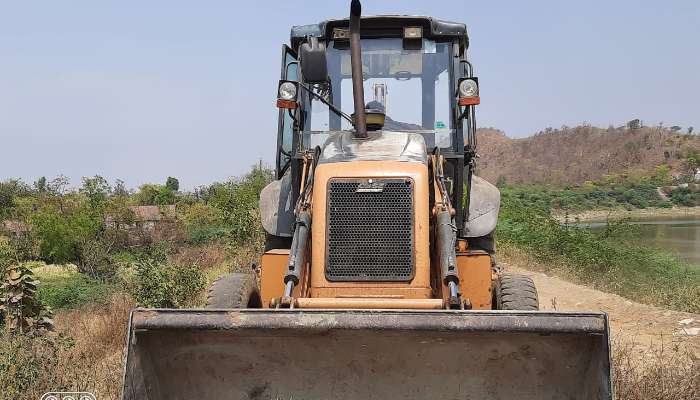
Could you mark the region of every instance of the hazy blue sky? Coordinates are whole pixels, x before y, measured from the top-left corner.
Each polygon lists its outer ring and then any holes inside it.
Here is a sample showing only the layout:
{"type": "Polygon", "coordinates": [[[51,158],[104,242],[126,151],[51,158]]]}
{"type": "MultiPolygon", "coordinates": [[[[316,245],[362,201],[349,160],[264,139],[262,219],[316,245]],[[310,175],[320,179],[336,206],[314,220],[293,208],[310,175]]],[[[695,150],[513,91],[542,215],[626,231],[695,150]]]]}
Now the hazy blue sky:
{"type": "MultiPolygon", "coordinates": [[[[188,188],[242,173],[258,160],[273,161],[277,114],[274,103],[282,43],[288,42],[290,25],[313,23],[331,17],[345,17],[350,1],[130,1],[0,1],[0,178],[68,175],[76,184],[81,176],[100,174],[111,179],[122,178],[131,186],[150,181],[161,182],[169,175],[180,177],[181,185],[188,188]]],[[[390,1],[364,0],[364,14],[419,14],[466,22],[471,39],[470,53],[480,80],[482,101],[477,118],[479,125],[499,127],[514,137],[527,136],[547,126],[575,125],[583,121],[607,127],[638,116],[651,125],[663,120],[667,125],[700,126],[700,1],[390,1]]]]}

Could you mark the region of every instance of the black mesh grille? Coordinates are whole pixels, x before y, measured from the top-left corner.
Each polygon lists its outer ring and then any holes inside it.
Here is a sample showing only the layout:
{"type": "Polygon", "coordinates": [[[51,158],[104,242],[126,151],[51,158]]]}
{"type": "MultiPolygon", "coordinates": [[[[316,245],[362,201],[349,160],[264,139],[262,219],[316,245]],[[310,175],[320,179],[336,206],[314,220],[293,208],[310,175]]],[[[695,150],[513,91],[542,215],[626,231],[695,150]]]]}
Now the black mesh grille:
{"type": "Polygon", "coordinates": [[[413,185],[410,179],[333,179],[328,184],[328,200],[326,262],[326,278],[330,281],[405,281],[413,279],[413,185]]]}

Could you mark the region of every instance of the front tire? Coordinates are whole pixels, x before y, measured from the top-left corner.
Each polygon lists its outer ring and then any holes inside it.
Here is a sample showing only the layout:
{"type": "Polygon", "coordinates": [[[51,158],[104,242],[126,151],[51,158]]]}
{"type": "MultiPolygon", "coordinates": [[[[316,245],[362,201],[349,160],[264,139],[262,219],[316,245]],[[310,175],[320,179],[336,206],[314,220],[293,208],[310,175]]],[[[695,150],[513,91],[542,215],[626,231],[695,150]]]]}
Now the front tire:
{"type": "Polygon", "coordinates": [[[206,308],[215,309],[259,308],[263,307],[258,287],[254,276],[250,274],[240,273],[230,273],[219,278],[213,283],[208,292],[206,308]]]}
{"type": "Polygon", "coordinates": [[[538,294],[534,283],[531,278],[523,275],[504,273],[500,277],[496,282],[494,293],[494,305],[497,310],[539,310],[538,294]]]}

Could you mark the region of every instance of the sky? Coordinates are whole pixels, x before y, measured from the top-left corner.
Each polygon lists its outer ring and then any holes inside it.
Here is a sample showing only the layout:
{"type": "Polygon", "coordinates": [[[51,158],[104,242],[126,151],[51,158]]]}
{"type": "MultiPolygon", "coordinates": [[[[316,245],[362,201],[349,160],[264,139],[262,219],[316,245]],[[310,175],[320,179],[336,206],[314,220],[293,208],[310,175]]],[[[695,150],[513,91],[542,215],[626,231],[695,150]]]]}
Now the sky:
{"type": "MultiPolygon", "coordinates": [[[[166,176],[177,176],[185,189],[242,174],[259,161],[273,165],[277,128],[276,89],[280,67],[281,45],[289,41],[289,27],[348,15],[348,0],[282,1],[49,1],[0,1],[0,180],[15,177],[31,182],[41,176],[67,175],[77,185],[83,176],[101,175],[112,181],[120,177],[132,188],[147,182],[165,182],[166,176]]],[[[571,126],[586,122],[599,126],[620,125],[633,118],[641,118],[645,123],[700,127],[700,1],[514,1],[364,0],[363,14],[414,14],[466,22],[471,40],[469,55],[479,79],[482,102],[477,111],[477,125],[501,128],[511,137],[524,137],[548,127],[571,126]]]]}

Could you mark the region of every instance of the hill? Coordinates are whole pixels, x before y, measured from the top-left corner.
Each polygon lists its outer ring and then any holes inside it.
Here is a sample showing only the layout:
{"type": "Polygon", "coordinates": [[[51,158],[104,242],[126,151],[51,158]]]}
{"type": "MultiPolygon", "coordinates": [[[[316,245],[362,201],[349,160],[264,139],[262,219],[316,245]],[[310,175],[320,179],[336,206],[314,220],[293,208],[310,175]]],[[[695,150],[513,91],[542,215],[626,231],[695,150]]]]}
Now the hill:
{"type": "Polygon", "coordinates": [[[667,165],[673,175],[689,173],[693,163],[687,159],[700,152],[700,136],[681,133],[662,128],[643,127],[638,129],[612,128],[605,129],[585,125],[571,128],[554,129],[549,128],[530,137],[519,139],[511,139],[498,129],[490,128],[480,128],[477,133],[479,150],[478,174],[492,182],[505,179],[509,183],[581,184],[587,181],[601,180],[606,175],[651,176],[658,165],[667,165]]]}

